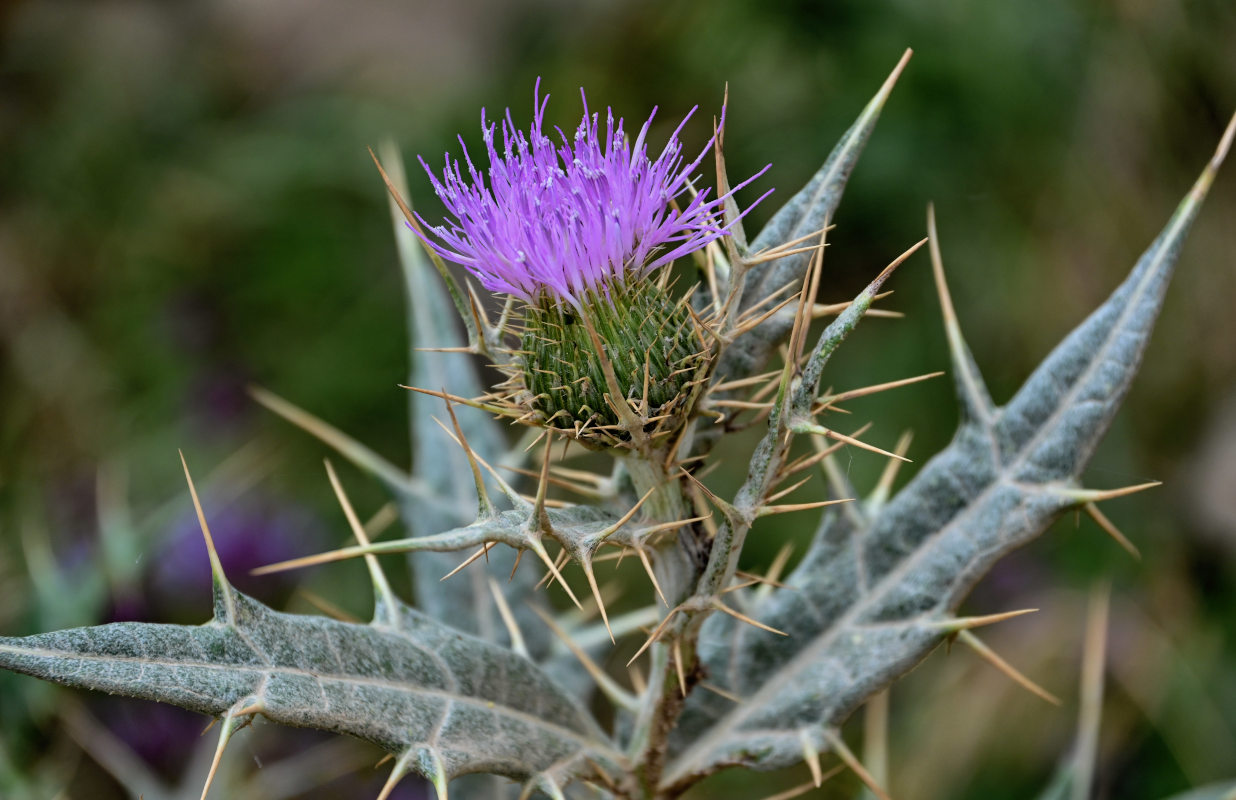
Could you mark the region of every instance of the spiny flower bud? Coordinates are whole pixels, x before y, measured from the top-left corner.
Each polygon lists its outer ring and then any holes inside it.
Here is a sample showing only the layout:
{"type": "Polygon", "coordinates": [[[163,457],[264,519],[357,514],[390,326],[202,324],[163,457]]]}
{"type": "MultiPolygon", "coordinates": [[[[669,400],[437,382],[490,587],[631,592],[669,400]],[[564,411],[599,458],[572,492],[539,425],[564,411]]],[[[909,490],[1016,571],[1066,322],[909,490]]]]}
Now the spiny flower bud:
{"type": "Polygon", "coordinates": [[[676,303],[654,281],[638,281],[611,287],[609,292],[583,304],[580,311],[557,304],[533,305],[527,309],[521,348],[524,386],[531,395],[529,404],[541,413],[545,424],[574,431],[591,441],[624,438],[612,434],[621,421],[615,407],[618,398],[605,399],[609,391],[603,369],[603,358],[611,364],[622,395],[633,409],[656,428],[673,429],[673,425],[659,426],[654,423],[679,418],[689,409],[709,357],[700,330],[682,302],[676,303]],[[585,425],[598,429],[591,438],[585,425]],[[598,342],[603,353],[595,351],[598,342]]]}
{"type": "MultiPolygon", "coordinates": [[[[525,419],[569,431],[588,444],[611,445],[628,441],[618,404],[624,402],[653,430],[675,430],[690,412],[709,358],[703,334],[684,302],[675,301],[654,274],[678,259],[729,233],[721,211],[731,193],[711,199],[709,189],[693,192],[691,179],[713,142],[686,164],[678,135],[695,109],[678,126],[655,161],[647,153],[646,139],[656,109],[631,143],[610,109],[602,133],[599,114],[589,113],[585,96],[583,118],[571,139],[559,129],[557,144],[542,132],[548,97],[539,97],[539,80],[534,95],[534,120],[528,135],[516,129],[509,111],[502,122],[501,154],[495,139],[497,124],[487,122],[482,110],[482,132],[490,167],[484,174],[475,167],[464,146],[464,165],[448,155],[441,181],[421,159],[436,193],[452,216],[442,227],[426,225],[425,243],[443,257],[462,265],[488,290],[511,295],[525,303],[525,321],[507,401],[526,412],[525,419]],[[613,397],[609,371],[623,397],[613,397]]],[[[733,189],[741,189],[763,171],[733,189]]]]}

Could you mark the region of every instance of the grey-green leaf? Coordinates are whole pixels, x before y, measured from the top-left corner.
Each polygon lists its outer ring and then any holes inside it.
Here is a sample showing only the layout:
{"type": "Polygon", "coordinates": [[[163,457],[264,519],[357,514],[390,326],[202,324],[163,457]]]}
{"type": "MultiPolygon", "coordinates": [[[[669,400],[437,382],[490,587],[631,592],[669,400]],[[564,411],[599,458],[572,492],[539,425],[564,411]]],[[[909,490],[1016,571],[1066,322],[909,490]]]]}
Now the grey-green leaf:
{"type": "Polygon", "coordinates": [[[1075,481],[1113,418],[1137,370],[1181,246],[1224,152],[1222,147],[1167,225],[1119,289],[1052,352],[1006,407],[964,417],[955,437],[873,520],[853,512],[826,516],[809,553],[789,580],[792,588],[778,591],[748,614],[790,635],[776,636],[718,615],[706,622],[699,647],[711,681],[744,701],[738,705],[711,693],[693,693],[665,781],[673,786],[732,763],[774,769],[802,759],[804,737],[820,748],[824,730],[840,724],[867,698],[912,668],[948,635],[947,620],[969,590],[997,559],[1040,534],[1061,512],[1082,503],[1075,481]]]}
{"type": "Polygon", "coordinates": [[[526,658],[449,628],[408,607],[381,612],[377,619],[396,619],[399,623],[364,625],[276,612],[231,590],[229,611],[201,627],[127,623],[72,629],[22,638],[0,638],[0,666],[66,685],[166,702],[206,714],[258,713],[280,723],[353,735],[398,754],[432,752],[448,777],[477,771],[524,779],[551,769],[560,772],[588,758],[618,766],[622,762],[585,710],[526,658]]]}
{"type": "MultiPolygon", "coordinates": [[[[848,179],[877,123],[880,113],[912,52],[907,50],[888,78],[857,119],[837,143],[824,163],[807,184],[778,211],[756,237],[751,246],[753,253],[772,249],[821,229],[830,224],[844,192],[848,179]]],[[[747,376],[757,371],[792,327],[792,314],[773,316],[734,342],[723,354],[717,373],[731,379],[747,376]]],[[[754,266],[748,275],[743,305],[747,309],[788,285],[801,282],[810,263],[811,253],[803,252],[754,266]]]]}

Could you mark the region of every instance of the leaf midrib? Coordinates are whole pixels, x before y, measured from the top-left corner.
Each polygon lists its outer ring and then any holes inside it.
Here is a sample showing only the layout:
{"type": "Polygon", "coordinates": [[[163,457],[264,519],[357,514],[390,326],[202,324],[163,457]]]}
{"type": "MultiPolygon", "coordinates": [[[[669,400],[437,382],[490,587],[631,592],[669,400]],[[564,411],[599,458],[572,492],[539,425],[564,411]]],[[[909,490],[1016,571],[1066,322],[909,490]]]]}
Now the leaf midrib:
{"type": "Polygon", "coordinates": [[[444,700],[501,714],[561,733],[562,737],[591,748],[605,744],[571,729],[524,711],[503,704],[495,700],[483,700],[450,692],[421,688],[406,683],[359,676],[324,673],[286,666],[224,665],[198,661],[155,659],[146,657],[85,654],[72,651],[25,647],[0,644],[0,651],[23,656],[63,661],[73,660],[104,664],[120,662],[168,668],[201,669],[222,672],[240,672],[266,676],[274,674],[309,678],[319,683],[323,680],[328,680],[365,686],[390,689],[412,695],[444,700]]]}

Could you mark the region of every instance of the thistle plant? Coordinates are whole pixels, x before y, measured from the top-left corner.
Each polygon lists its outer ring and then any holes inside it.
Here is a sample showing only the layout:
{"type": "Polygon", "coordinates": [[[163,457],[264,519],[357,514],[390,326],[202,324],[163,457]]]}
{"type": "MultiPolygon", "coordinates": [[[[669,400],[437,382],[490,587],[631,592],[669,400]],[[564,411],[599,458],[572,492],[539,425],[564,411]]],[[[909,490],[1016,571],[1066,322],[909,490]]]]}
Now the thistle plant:
{"type": "Polygon", "coordinates": [[[750,240],[736,193],[764,173],[731,184],[723,157],[724,113],[693,160],[684,155],[685,119],[653,158],[650,117],[631,141],[622,122],[587,109],[574,135],[543,130],[547,99],[535,92],[531,129],[524,135],[509,111],[499,126],[482,119],[485,164],[448,156],[442,175],[424,167],[449,216],[437,226],[412,210],[398,152],[388,146],[375,161],[388,188],[411,309],[413,470],[403,471],[313,415],[262,389],[253,393],[263,405],[319,437],[390,489],[408,531],[406,537],[373,542],[328,462],[327,473],[357,545],[264,567],[262,573],[363,557],[373,578],[374,616],[369,625],[277,612],[233,589],[210,539],[209,517],[184,466],[214,575],[214,617],[201,627],[122,623],[0,640],[0,665],[58,683],[174,703],[219,719],[216,767],[234,733],[257,718],[347,734],[375,743],[393,758],[383,798],[410,772],[428,779],[441,797],[503,797],[674,798],[724,767],[773,770],[805,762],[818,786],[830,752],[879,798],[888,795],[840,734],[847,717],[946,642],[964,643],[1043,697],[1052,697],[989,650],[973,631],[1023,611],[963,617],[955,613],[970,588],[1001,557],[1035,537],[1066,511],[1083,509],[1126,548],[1135,550],[1095,505],[1150,486],[1084,489],[1078,478],[1129,389],[1163,299],[1179,249],[1236,131],[1233,119],[1210,163],[1126,280],[1052,352],[1005,406],[994,404],[965,342],[947,287],[931,209],[925,238],[895,257],[852,301],[832,306],[816,302],[827,275],[823,247],[849,176],[906,61],[908,52],[811,180],[750,240]],[[926,243],[938,292],[962,416],[954,439],[895,494],[890,492],[909,440],[887,452],[833,425],[841,404],[937,375],[889,376],[888,383],[837,393],[820,389],[830,357],[873,308],[896,269],[926,243]],[[739,568],[744,542],[758,518],[824,509],[800,560],[787,575],[783,556],[763,575],[739,568]],[[722,497],[705,483],[722,438],[753,426],[762,432],[737,493],[722,497]],[[628,555],[642,566],[648,581],[622,589],[641,598],[634,610],[611,615],[599,564],[628,555]],[[863,448],[889,460],[884,475],[864,495],[834,461],[842,448],[863,448]],[[376,557],[408,552],[417,608],[397,598],[376,557]],[[788,495],[822,472],[830,491],[827,497],[788,503],[788,495]],[[596,663],[613,647],[627,647],[630,681],[596,663]],[[606,465],[595,473],[563,462],[585,449],[606,465]],[[461,266],[502,308],[458,281],[446,262],[461,266]],[[502,382],[482,387],[477,356],[501,371],[502,382]],[[701,188],[704,161],[716,166],[716,188],[701,188]],[[574,607],[554,612],[543,582],[574,607]],[[600,721],[591,711],[598,692],[613,710],[600,721]],[[499,421],[527,432],[512,448],[499,421]],[[467,343],[448,341],[461,320],[467,343]]]}

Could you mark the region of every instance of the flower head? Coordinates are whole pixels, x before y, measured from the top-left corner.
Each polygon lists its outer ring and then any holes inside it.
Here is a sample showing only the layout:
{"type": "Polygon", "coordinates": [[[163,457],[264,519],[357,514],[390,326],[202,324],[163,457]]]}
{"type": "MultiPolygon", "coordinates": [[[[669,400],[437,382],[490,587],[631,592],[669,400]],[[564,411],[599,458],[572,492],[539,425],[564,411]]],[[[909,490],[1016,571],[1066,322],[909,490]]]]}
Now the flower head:
{"type": "Polygon", "coordinates": [[[603,134],[598,113],[589,113],[583,90],[584,115],[572,138],[557,129],[557,143],[542,131],[549,96],[539,97],[539,79],[534,94],[534,119],[528,135],[517,129],[508,111],[501,124],[501,153],[496,140],[497,124],[482,118],[483,139],[490,164],[486,174],[477,169],[464,146],[464,165],[448,155],[441,181],[421,158],[438,197],[453,217],[443,226],[428,226],[425,242],[440,255],[465,267],[488,290],[517,296],[532,305],[545,300],[578,308],[589,290],[606,291],[614,282],[640,278],[728,233],[719,213],[726,196],[710,199],[708,188],[691,195],[691,177],[713,143],[687,164],[678,135],[695,109],[683,120],[655,160],[648,154],[646,137],[656,112],[655,108],[632,143],[626,137],[623,121],[608,110],[603,134]]]}

